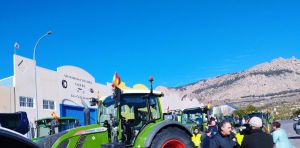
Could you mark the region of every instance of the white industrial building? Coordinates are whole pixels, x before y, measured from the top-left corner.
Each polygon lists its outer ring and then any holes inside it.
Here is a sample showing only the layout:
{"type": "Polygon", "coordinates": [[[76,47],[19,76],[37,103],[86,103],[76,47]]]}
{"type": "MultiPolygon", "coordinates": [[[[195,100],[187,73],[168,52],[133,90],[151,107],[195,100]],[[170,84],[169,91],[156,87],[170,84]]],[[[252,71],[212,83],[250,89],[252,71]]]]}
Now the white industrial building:
{"type": "Polygon", "coordinates": [[[69,116],[78,118],[81,124],[83,125],[84,119],[84,114],[83,112],[84,104],[87,104],[90,109],[91,123],[96,123],[97,108],[89,105],[89,98],[97,98],[111,94],[111,87],[108,85],[103,85],[96,82],[93,76],[83,69],[73,66],[64,66],[58,67],[56,71],[37,66],[35,61],[18,55],[14,55],[13,63],[14,67],[14,72],[13,76],[6,78],[0,80],[0,112],[5,113],[23,111],[27,112],[28,119],[33,125],[35,120],[51,116],[51,112],[55,112],[59,116],[69,116]]]}

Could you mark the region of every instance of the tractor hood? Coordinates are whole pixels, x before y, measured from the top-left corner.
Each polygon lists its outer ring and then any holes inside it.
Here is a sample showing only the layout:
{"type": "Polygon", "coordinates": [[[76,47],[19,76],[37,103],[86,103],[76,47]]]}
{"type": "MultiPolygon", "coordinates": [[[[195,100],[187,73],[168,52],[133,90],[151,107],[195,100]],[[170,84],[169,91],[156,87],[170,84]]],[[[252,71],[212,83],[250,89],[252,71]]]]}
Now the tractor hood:
{"type": "Polygon", "coordinates": [[[105,138],[103,139],[108,139],[108,137],[107,128],[103,127],[101,127],[97,124],[92,124],[94,125],[89,125],[76,128],[68,130],[52,135],[46,137],[36,142],[42,147],[45,148],[56,147],[64,145],[66,146],[70,146],[74,144],[78,143],[79,140],[83,140],[82,139],[81,137],[85,137],[85,139],[89,137],[89,135],[95,135],[105,138]]]}

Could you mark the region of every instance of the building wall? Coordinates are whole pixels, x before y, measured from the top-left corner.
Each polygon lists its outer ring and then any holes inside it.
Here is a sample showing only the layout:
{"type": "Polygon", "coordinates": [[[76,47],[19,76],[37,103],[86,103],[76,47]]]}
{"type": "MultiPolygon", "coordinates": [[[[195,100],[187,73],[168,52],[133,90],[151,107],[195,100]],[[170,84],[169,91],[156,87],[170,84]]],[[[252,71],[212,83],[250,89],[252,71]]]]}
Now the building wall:
{"type": "Polygon", "coordinates": [[[57,81],[59,84],[58,89],[59,87],[59,97],[61,102],[59,103],[69,105],[85,106],[82,104],[86,104],[89,105],[89,99],[93,97],[96,97],[96,92],[99,90],[96,90],[95,85],[95,78],[83,69],[73,66],[62,66],[57,69],[57,73],[59,77],[59,80],[57,81]]]}
{"type": "Polygon", "coordinates": [[[30,59],[16,55],[14,55],[14,68],[15,84],[16,104],[15,103],[16,111],[23,111],[27,112],[27,114],[29,121],[33,123],[37,118],[36,108],[35,91],[35,72],[34,70],[35,62],[30,59]],[[34,103],[33,108],[29,107],[20,107],[20,103],[19,99],[21,96],[24,97],[28,97],[33,98],[34,103]]]}
{"type": "Polygon", "coordinates": [[[93,106],[93,107],[89,105],[90,98],[96,98],[105,95],[111,94],[109,90],[106,85],[102,85],[95,82],[95,78],[87,72],[79,67],[71,66],[64,66],[57,68],[57,71],[55,71],[39,67],[36,68],[37,84],[37,101],[35,98],[35,88],[36,90],[35,81],[35,62],[32,60],[18,55],[14,55],[14,71],[15,81],[14,81],[16,93],[16,104],[15,102],[16,111],[26,111],[28,115],[28,118],[33,124],[35,120],[47,117],[51,117],[51,113],[54,112],[60,117],[62,112],[67,113],[66,116],[73,115],[72,111],[77,112],[83,109],[85,103],[89,108],[96,109],[97,107],[93,106]],[[29,97],[33,99],[34,103],[34,107],[22,107],[21,108],[19,98],[23,96],[24,97],[29,97]],[[47,100],[54,101],[56,107],[52,110],[43,108],[43,100],[47,100]]]}
{"type": "Polygon", "coordinates": [[[37,95],[38,99],[38,103],[37,105],[39,110],[38,111],[38,118],[42,118],[51,117],[51,113],[54,112],[59,116],[60,116],[59,103],[60,105],[59,92],[59,79],[58,75],[56,71],[49,70],[44,68],[38,67],[37,70],[37,85],[38,91],[37,95]],[[44,109],[43,106],[43,100],[47,100],[54,101],[55,107],[54,105],[54,110],[50,109],[44,109]]]}
{"type": "Polygon", "coordinates": [[[113,92],[112,89],[111,85],[107,84],[108,85],[104,85],[97,83],[96,82],[95,87],[96,91],[97,89],[96,96],[94,97],[99,98],[106,96],[112,95],[113,92]]]}
{"type": "Polygon", "coordinates": [[[10,113],[15,112],[15,108],[14,103],[15,105],[14,94],[14,88],[12,87],[8,87],[0,86],[0,113],[10,113]]]}

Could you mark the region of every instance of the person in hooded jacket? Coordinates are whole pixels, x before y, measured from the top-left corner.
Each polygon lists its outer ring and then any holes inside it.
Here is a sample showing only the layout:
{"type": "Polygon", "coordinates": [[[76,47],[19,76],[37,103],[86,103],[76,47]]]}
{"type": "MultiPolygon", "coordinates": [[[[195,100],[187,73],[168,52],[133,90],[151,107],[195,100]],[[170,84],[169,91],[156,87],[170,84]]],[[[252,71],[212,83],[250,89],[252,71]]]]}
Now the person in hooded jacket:
{"type": "Polygon", "coordinates": [[[241,148],[273,148],[273,141],[272,136],[263,132],[261,128],[262,128],[262,120],[258,117],[252,117],[249,122],[250,127],[251,125],[251,130],[249,135],[245,135],[245,136],[242,142],[241,148]]]}

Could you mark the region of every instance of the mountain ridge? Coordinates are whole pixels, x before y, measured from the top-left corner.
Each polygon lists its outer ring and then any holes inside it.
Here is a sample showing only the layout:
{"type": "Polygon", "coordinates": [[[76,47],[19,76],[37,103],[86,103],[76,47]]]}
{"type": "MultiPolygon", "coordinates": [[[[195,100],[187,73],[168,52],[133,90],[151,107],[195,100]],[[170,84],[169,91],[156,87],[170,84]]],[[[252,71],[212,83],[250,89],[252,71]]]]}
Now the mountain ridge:
{"type": "MultiPolygon", "coordinates": [[[[262,63],[242,71],[218,76],[177,87],[168,87],[160,86],[156,88],[165,93],[168,99],[182,101],[182,107],[180,105],[174,106],[174,109],[178,108],[183,108],[183,106],[195,106],[195,103],[202,104],[206,104],[207,102],[211,102],[216,105],[221,105],[227,103],[232,103],[240,107],[252,104],[258,107],[272,107],[279,102],[286,102],[293,105],[299,105],[300,99],[300,60],[294,57],[287,59],[281,57],[268,62],[262,63]],[[183,105],[186,104],[190,104],[190,101],[194,103],[190,105],[183,105]]],[[[172,101],[166,101],[166,105],[172,106],[172,101]]]]}

